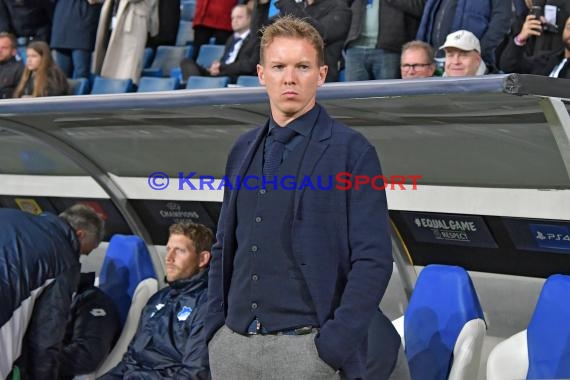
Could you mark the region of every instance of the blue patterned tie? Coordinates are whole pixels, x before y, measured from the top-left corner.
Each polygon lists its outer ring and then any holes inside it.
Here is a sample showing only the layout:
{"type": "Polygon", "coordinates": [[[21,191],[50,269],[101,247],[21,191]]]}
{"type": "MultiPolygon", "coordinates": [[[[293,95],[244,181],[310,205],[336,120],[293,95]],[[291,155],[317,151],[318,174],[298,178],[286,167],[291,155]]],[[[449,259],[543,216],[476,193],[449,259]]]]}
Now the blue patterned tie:
{"type": "Polygon", "coordinates": [[[229,48],[224,55],[221,61],[222,63],[226,63],[226,62],[230,57],[234,51],[236,47],[236,45],[243,39],[238,37],[239,38],[234,38],[229,48]]]}
{"type": "Polygon", "coordinates": [[[265,160],[263,168],[263,175],[268,176],[276,174],[283,157],[285,146],[296,134],[296,133],[293,129],[285,127],[274,127],[271,131],[270,135],[273,137],[273,141],[265,157],[265,160]]]}

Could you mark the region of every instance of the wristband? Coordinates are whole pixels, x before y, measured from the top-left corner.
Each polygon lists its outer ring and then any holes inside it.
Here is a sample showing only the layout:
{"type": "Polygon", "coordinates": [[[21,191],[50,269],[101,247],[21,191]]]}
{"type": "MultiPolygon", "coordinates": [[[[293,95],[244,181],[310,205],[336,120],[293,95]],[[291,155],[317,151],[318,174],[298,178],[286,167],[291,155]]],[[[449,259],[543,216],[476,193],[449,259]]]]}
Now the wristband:
{"type": "Polygon", "coordinates": [[[524,42],[520,40],[518,35],[514,37],[514,43],[518,46],[523,46],[527,43],[526,42],[525,40],[524,42]]]}

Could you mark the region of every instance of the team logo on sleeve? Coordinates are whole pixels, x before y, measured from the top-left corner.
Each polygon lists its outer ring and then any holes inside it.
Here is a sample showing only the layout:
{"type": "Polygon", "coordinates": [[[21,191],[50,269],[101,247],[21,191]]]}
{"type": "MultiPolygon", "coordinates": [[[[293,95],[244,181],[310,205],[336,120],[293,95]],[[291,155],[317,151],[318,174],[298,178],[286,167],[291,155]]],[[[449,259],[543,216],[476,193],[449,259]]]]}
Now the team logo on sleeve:
{"type": "Polygon", "coordinates": [[[165,305],[166,304],[160,303],[155,305],[156,310],[151,313],[150,318],[151,318],[155,315],[157,311],[161,310],[165,305]]]}
{"type": "Polygon", "coordinates": [[[178,320],[181,321],[186,321],[187,319],[190,315],[192,311],[192,308],[184,305],[177,315],[178,320]]]}

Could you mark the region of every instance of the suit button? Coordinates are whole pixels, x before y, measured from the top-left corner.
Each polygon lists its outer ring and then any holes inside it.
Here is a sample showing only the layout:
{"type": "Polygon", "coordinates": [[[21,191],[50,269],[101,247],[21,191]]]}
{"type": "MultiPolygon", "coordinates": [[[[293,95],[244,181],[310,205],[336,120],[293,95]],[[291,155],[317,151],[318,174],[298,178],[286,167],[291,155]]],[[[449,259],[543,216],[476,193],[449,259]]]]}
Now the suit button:
{"type": "Polygon", "coordinates": [[[266,189],[260,189],[259,192],[260,195],[262,195],[266,194],[266,189]]]}
{"type": "Polygon", "coordinates": [[[258,304],[254,302],[251,304],[251,308],[255,310],[256,308],[257,310],[258,304]]]}
{"type": "Polygon", "coordinates": [[[253,252],[257,252],[258,250],[258,246],[256,245],[252,245],[251,247],[251,251],[253,252]]]}
{"type": "Polygon", "coordinates": [[[256,223],[260,223],[262,220],[262,218],[258,216],[259,217],[255,217],[255,221],[256,223]]]}
{"type": "Polygon", "coordinates": [[[251,278],[253,281],[257,281],[258,279],[258,275],[254,274],[254,276],[253,274],[251,278]]]}

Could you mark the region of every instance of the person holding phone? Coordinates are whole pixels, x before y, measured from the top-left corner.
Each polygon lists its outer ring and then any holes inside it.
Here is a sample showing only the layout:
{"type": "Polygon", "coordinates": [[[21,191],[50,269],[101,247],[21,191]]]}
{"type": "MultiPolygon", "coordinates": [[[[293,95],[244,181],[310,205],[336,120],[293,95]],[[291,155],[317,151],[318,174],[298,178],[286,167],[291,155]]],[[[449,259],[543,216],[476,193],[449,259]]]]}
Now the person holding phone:
{"type": "Polygon", "coordinates": [[[566,7],[570,7],[570,3],[565,0],[524,0],[526,9],[521,16],[516,18],[511,27],[511,31],[506,37],[497,52],[498,66],[502,71],[511,72],[515,69],[508,63],[513,61],[507,56],[511,53],[508,53],[503,60],[503,54],[511,41],[522,49],[524,56],[529,57],[544,53],[546,51],[557,51],[563,48],[562,35],[563,24],[569,13],[566,7]]]}
{"type": "MultiPolygon", "coordinates": [[[[570,17],[567,17],[563,27],[562,36],[559,42],[564,46],[556,50],[552,50],[531,56],[525,53],[526,43],[528,39],[521,43],[521,37],[517,36],[509,41],[501,56],[501,69],[507,72],[514,72],[524,74],[531,74],[548,76],[556,78],[565,78],[570,79],[570,17]]],[[[527,34],[533,36],[537,35],[537,21],[532,23],[528,22],[531,27],[527,34]]]]}

